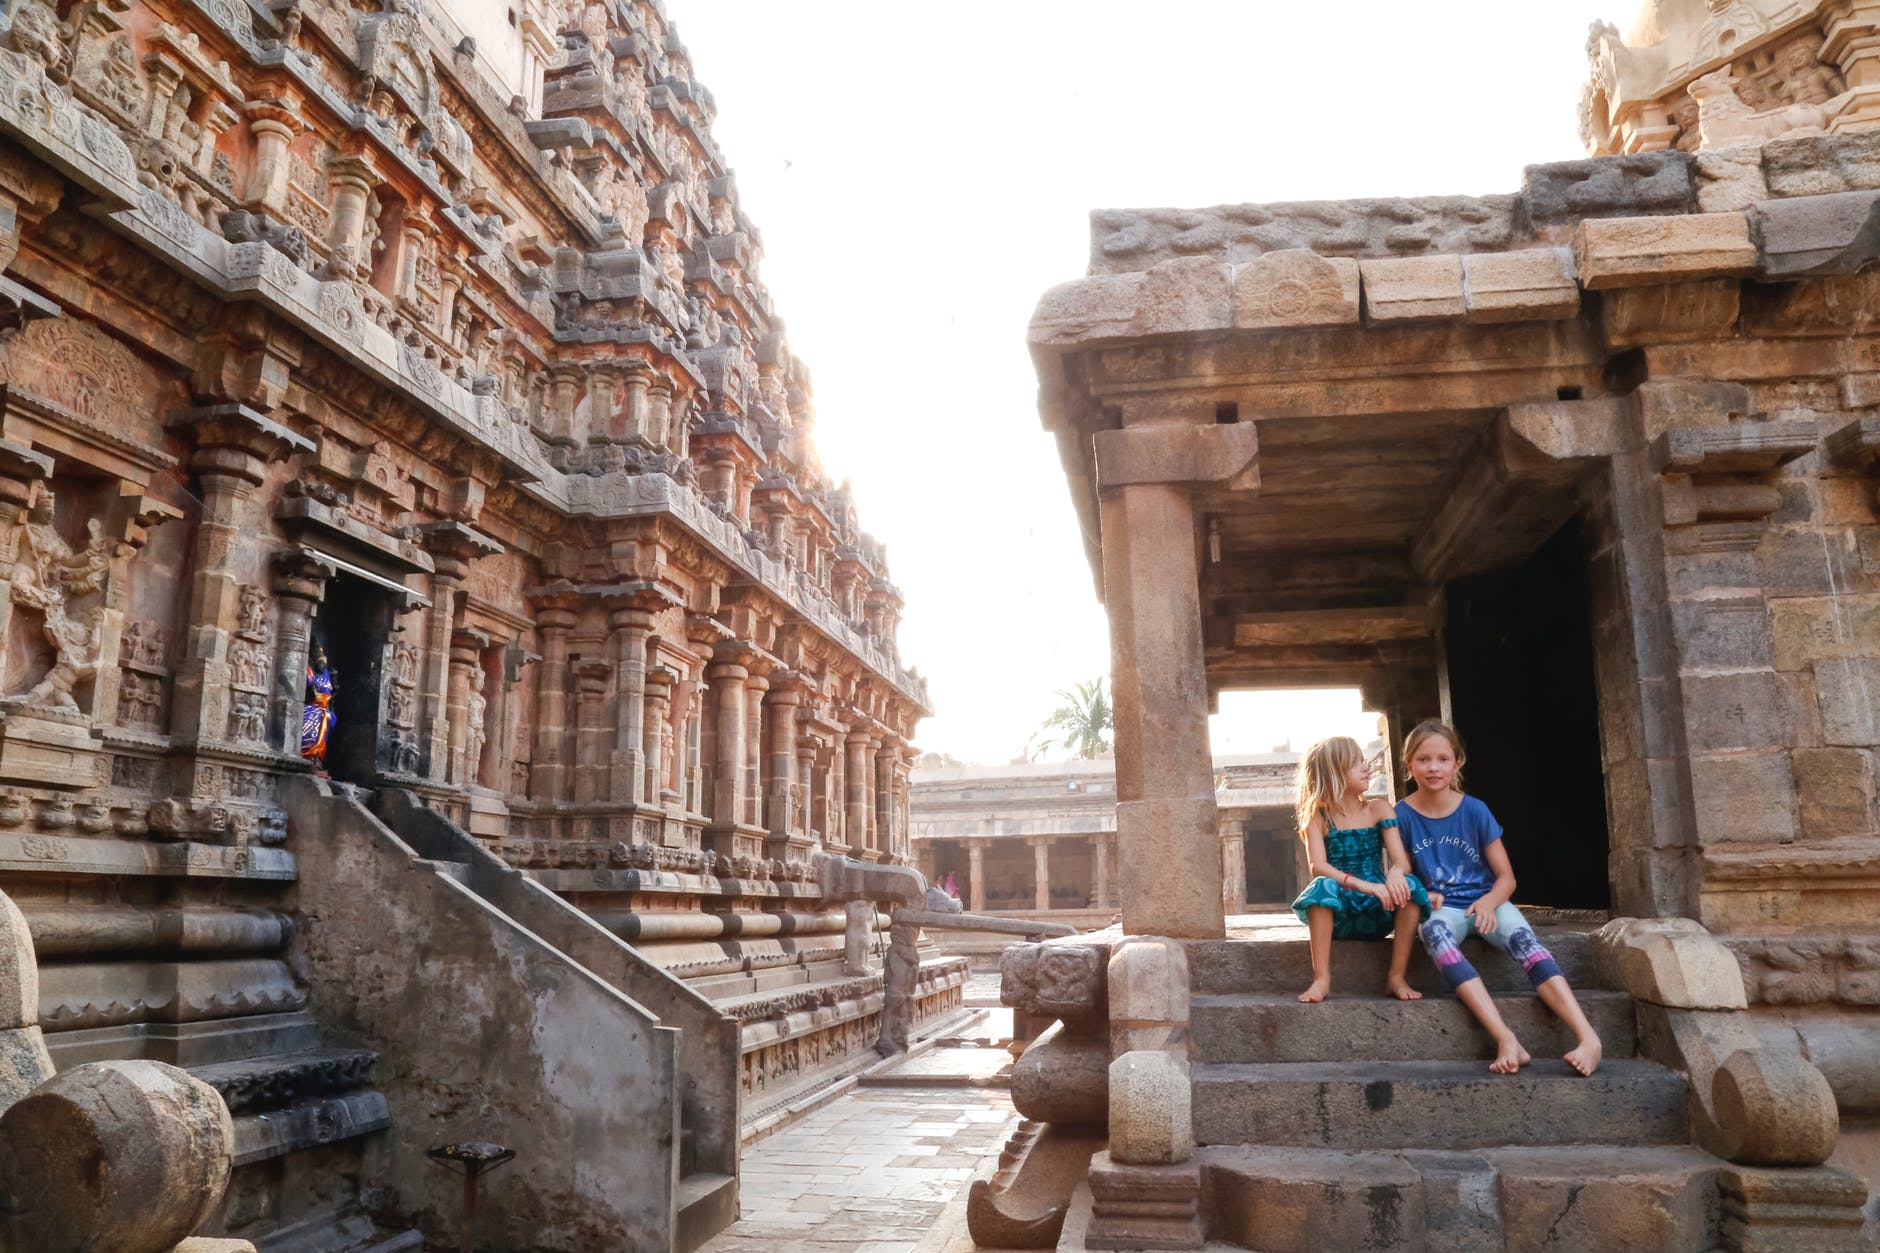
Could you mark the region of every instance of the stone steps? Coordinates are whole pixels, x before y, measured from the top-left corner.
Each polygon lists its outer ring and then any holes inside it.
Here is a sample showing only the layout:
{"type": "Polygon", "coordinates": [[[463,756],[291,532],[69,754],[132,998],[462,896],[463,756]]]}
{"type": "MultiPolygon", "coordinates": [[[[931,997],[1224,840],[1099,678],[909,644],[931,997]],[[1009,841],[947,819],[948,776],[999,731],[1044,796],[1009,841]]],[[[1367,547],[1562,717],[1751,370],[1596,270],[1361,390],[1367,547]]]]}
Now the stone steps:
{"type": "Polygon", "coordinates": [[[379,1055],[367,1049],[315,1048],[189,1067],[192,1075],[218,1090],[229,1107],[235,1123],[235,1166],[241,1166],[377,1131],[391,1125],[386,1095],[372,1086],[372,1072],[379,1055]]]}
{"type": "Polygon", "coordinates": [[[1208,1238],[1264,1253],[1319,1253],[1340,1249],[1384,1250],[1393,1253],[1500,1253],[1504,1250],[1642,1250],[1702,1252],[1718,1246],[1718,1160],[1693,1148],[1598,1146],[1390,1152],[1286,1148],[1216,1147],[1199,1150],[1208,1238]]]}
{"type": "MultiPolygon", "coordinates": [[[[1194,994],[1211,995],[1247,992],[1300,992],[1312,981],[1308,942],[1302,933],[1295,938],[1196,942],[1186,945],[1194,994]]],[[[1341,941],[1332,943],[1332,990],[1372,995],[1383,990],[1391,946],[1388,942],[1341,941]]],[[[1570,928],[1541,927],[1536,931],[1576,991],[1598,988],[1589,931],[1570,928]]],[[[1470,937],[1462,950],[1492,993],[1526,993],[1532,990],[1518,964],[1477,937],[1470,937]]],[[[1418,943],[1408,966],[1410,984],[1423,992],[1447,991],[1447,986],[1418,943]]]]}
{"type": "MultiPolygon", "coordinates": [[[[1206,1063],[1300,1063],[1318,1061],[1464,1061],[1494,1057],[1495,1044],[1464,1006],[1451,995],[1433,994],[1412,1003],[1379,996],[1340,996],[1335,985],[1331,999],[1317,1004],[1300,1004],[1292,992],[1256,992],[1194,996],[1190,1007],[1193,1056],[1206,1063]]],[[[1497,996],[1496,1005],[1509,1026],[1536,1057],[1558,1057],[1574,1046],[1574,1036],[1537,997],[1531,994],[1497,996]]],[[[1591,991],[1578,994],[1578,1000],[1603,1042],[1607,1059],[1631,1058],[1636,1054],[1636,1021],[1631,999],[1622,993],[1591,991]]]]}
{"type": "Polygon", "coordinates": [[[737,1177],[728,1174],[692,1173],[682,1177],[679,1184],[673,1253],[690,1253],[704,1244],[715,1234],[737,1220],[739,1191],[737,1177]]]}
{"type": "Polygon", "coordinates": [[[1339,1149],[1476,1149],[1483,1145],[1672,1145],[1688,1143],[1685,1079],[1680,1075],[1647,1060],[1613,1059],[1588,1079],[1558,1060],[1538,1060],[1517,1075],[1493,1075],[1481,1061],[1322,1062],[1267,1064],[1200,1064],[1193,1068],[1192,1103],[1195,1138],[1200,1144],[1339,1149]]]}

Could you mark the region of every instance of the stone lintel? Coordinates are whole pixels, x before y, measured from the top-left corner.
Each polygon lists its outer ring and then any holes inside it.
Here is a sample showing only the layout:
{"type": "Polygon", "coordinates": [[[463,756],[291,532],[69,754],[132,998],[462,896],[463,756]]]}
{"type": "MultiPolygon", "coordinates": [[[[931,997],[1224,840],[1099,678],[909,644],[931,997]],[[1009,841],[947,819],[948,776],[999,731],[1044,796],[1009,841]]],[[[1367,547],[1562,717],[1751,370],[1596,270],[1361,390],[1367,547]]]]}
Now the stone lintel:
{"type": "Polygon", "coordinates": [[[1722,426],[1672,427],[1653,440],[1650,452],[1652,465],[1661,472],[1706,475],[1761,474],[1815,450],[1819,439],[1814,421],[1805,419],[1786,419],[1769,421],[1741,422],[1722,426]]]}
{"type": "Polygon", "coordinates": [[[1589,290],[1685,282],[1698,279],[1745,276],[1754,272],[1759,260],[1747,219],[1741,212],[1697,215],[1590,220],[1581,222],[1574,236],[1573,252],[1583,285],[1589,290]]]}
{"type": "Polygon", "coordinates": [[[1206,425],[1189,424],[1099,431],[1093,439],[1099,493],[1134,485],[1225,484],[1234,490],[1252,490],[1258,485],[1257,432],[1253,424],[1225,423],[1206,425]]]}
{"type": "Polygon", "coordinates": [[[1854,273],[1880,255],[1880,189],[1768,200],[1749,206],[1749,220],[1760,254],[1756,277],[1779,281],[1807,276],[1854,273]]]}
{"type": "Polygon", "coordinates": [[[1870,471],[1880,462],[1880,417],[1862,415],[1834,431],[1827,439],[1826,446],[1834,462],[1870,471]]]}
{"type": "Polygon", "coordinates": [[[1235,648],[1277,645],[1366,644],[1389,641],[1433,638],[1435,630],[1434,614],[1427,606],[1406,605],[1368,608],[1308,610],[1284,613],[1237,615],[1233,623],[1235,648]]]}

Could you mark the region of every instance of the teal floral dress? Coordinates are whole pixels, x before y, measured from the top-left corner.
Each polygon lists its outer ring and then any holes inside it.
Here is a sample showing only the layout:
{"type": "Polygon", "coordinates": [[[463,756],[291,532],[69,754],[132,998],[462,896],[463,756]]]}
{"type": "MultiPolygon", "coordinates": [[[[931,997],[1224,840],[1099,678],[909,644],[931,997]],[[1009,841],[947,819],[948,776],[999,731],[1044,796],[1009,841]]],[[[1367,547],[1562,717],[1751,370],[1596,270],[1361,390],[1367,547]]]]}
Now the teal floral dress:
{"type": "MultiPolygon", "coordinates": [[[[1395,914],[1382,900],[1326,877],[1315,877],[1293,903],[1293,911],[1301,921],[1307,921],[1309,907],[1320,906],[1333,910],[1333,940],[1383,940],[1393,931],[1395,914]]],[[[1324,838],[1328,859],[1334,867],[1358,879],[1380,884],[1385,880],[1382,830],[1399,826],[1396,818],[1385,818],[1373,827],[1353,829],[1328,828],[1324,838]]],[[[1413,901],[1426,919],[1432,907],[1426,889],[1414,873],[1406,876],[1413,901]]]]}

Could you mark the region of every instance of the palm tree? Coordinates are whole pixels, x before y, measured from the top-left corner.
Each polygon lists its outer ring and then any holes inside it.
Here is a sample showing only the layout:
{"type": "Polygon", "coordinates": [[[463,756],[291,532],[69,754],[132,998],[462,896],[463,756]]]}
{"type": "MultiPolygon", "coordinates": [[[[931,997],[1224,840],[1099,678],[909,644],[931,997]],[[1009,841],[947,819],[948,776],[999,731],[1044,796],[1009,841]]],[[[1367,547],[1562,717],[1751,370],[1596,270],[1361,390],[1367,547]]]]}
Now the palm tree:
{"type": "Polygon", "coordinates": [[[1109,733],[1113,726],[1111,706],[1105,688],[1105,679],[1101,676],[1093,680],[1078,683],[1071,689],[1058,691],[1057,695],[1064,703],[1041,725],[1040,732],[1058,732],[1037,745],[1040,752],[1063,746],[1075,760],[1095,758],[1110,750],[1109,733]]]}

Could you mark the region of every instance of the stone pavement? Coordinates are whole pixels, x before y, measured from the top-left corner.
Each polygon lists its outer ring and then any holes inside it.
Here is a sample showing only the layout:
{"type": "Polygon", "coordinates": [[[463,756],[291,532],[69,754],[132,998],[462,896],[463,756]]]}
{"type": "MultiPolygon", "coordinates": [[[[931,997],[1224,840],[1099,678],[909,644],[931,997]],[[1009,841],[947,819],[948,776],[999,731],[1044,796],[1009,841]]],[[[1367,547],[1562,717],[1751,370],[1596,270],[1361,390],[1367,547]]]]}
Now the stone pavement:
{"type": "Polygon", "coordinates": [[[743,1160],[741,1220],[703,1247],[705,1253],[909,1253],[986,1157],[995,1156],[1018,1120],[1005,1090],[962,1087],[884,1089],[861,1087],[748,1150],[743,1160]]]}

